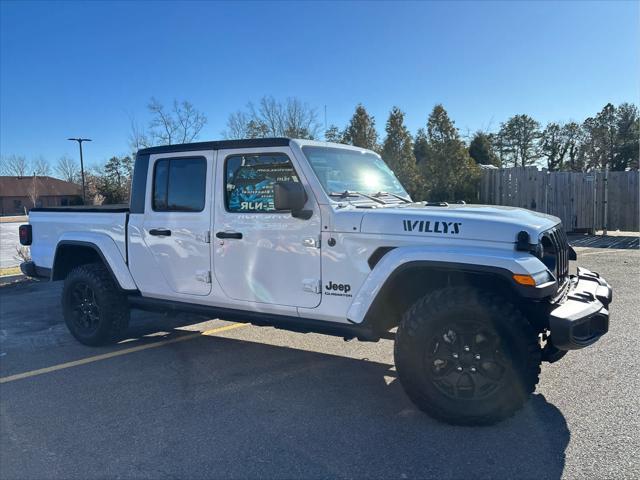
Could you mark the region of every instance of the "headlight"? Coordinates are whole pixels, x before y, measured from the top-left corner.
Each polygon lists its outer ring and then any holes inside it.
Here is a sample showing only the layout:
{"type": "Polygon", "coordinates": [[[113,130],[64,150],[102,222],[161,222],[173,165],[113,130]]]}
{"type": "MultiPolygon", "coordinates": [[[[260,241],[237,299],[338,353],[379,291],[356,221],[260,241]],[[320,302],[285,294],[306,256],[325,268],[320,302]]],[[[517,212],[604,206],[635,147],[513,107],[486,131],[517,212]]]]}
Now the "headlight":
{"type": "Polygon", "coordinates": [[[514,274],[513,278],[515,282],[521,285],[535,287],[555,280],[548,270],[545,270],[532,275],[524,274],[514,274]]]}
{"type": "Polygon", "coordinates": [[[542,271],[532,275],[532,277],[537,285],[541,285],[545,283],[551,282],[555,280],[551,273],[547,270],[543,270],[545,271],[542,271]]]}

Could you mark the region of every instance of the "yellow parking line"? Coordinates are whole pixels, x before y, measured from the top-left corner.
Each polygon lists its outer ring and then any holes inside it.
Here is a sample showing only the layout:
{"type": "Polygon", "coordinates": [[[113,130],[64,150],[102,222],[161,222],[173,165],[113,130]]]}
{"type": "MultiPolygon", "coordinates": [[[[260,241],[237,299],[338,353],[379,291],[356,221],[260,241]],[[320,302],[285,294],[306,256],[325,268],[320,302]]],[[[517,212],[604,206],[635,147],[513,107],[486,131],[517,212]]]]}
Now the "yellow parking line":
{"type": "Polygon", "coordinates": [[[82,365],[112,358],[144,350],[163,346],[200,337],[204,335],[209,336],[225,331],[247,326],[250,324],[235,323],[233,324],[224,326],[205,331],[179,337],[120,350],[65,363],[4,377],[0,377],[0,384],[2,384],[18,380],[82,365]]]}

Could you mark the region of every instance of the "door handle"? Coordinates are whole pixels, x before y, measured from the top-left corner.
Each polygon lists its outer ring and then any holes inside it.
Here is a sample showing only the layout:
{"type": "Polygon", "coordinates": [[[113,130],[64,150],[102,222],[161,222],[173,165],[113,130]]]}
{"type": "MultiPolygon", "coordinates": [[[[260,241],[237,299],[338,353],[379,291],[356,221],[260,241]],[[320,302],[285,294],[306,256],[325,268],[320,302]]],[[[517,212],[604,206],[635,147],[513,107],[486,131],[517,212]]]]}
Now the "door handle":
{"type": "Polygon", "coordinates": [[[239,232],[231,232],[221,231],[216,233],[216,237],[220,239],[241,239],[243,238],[243,234],[239,232]]]}
{"type": "Polygon", "coordinates": [[[167,229],[151,229],[150,231],[149,229],[149,234],[155,236],[171,236],[171,230],[167,229]]]}

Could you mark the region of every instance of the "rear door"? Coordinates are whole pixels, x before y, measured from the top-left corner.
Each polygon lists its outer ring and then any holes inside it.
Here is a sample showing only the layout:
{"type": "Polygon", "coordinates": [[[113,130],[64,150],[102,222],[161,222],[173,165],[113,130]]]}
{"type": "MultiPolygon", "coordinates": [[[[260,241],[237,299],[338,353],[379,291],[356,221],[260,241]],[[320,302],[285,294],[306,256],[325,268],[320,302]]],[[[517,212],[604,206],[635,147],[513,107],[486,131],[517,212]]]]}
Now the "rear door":
{"type": "Polygon", "coordinates": [[[214,236],[214,271],[216,279],[227,296],[233,299],[242,301],[312,308],[320,303],[321,258],[320,253],[320,211],[311,190],[300,175],[300,169],[296,167],[295,158],[288,147],[218,151],[216,173],[214,236]],[[290,181],[303,182],[309,198],[305,207],[313,212],[310,219],[293,218],[290,212],[274,211],[273,185],[278,181],[290,181]]]}
{"type": "Polygon", "coordinates": [[[208,295],[211,290],[211,252],[210,248],[211,200],[214,152],[189,152],[151,155],[148,182],[150,192],[150,198],[145,210],[142,232],[142,239],[153,260],[154,266],[147,266],[147,274],[156,278],[147,284],[166,284],[169,290],[176,293],[201,296],[208,295]]]}

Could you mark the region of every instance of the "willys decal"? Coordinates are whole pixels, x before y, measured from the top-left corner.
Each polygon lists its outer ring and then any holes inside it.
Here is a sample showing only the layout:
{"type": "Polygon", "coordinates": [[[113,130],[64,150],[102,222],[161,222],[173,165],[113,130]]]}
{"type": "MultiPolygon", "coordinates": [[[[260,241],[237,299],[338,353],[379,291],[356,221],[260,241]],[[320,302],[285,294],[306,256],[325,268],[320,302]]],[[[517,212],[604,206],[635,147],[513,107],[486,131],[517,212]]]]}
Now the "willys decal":
{"type": "Polygon", "coordinates": [[[424,220],[403,220],[403,230],[409,232],[415,231],[416,232],[427,233],[450,234],[459,234],[463,222],[457,222],[435,221],[435,222],[424,220]]]}

